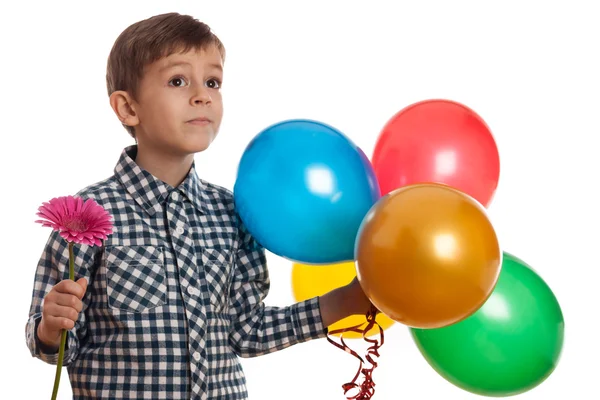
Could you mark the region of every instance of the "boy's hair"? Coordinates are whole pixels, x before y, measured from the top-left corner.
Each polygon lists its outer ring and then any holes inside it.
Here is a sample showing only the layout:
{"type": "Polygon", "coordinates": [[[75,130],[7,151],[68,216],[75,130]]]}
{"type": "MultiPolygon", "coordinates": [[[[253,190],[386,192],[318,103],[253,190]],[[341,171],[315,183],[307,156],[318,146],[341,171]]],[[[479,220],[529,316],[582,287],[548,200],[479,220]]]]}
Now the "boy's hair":
{"type": "MultiPolygon", "coordinates": [[[[149,18],[135,23],[124,30],[116,40],[108,57],[106,78],[108,95],[119,90],[126,91],[135,99],[139,82],[143,75],[144,68],[159,59],[178,52],[184,52],[194,49],[203,50],[215,45],[219,51],[223,60],[225,59],[225,49],[221,41],[211,30],[209,26],[190,16],[176,13],[167,13],[149,18]]],[[[131,136],[135,138],[134,127],[124,126],[131,136]]]]}

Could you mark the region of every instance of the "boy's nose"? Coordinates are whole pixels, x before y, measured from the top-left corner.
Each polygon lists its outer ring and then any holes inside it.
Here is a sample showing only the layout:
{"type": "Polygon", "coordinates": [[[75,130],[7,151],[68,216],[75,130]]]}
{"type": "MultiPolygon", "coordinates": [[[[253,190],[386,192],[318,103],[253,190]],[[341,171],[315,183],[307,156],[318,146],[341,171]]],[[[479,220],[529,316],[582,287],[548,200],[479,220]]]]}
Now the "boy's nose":
{"type": "Polygon", "coordinates": [[[206,104],[211,102],[211,98],[210,95],[206,89],[207,88],[202,87],[197,89],[195,94],[191,97],[190,102],[193,106],[201,104],[206,104]]]}

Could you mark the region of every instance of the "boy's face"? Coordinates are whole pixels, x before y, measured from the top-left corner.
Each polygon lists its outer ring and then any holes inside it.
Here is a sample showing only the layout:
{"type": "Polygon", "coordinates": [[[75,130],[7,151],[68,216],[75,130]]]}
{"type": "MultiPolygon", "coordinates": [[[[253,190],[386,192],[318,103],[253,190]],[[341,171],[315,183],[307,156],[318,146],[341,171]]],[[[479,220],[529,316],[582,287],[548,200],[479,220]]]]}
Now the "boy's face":
{"type": "Polygon", "coordinates": [[[137,116],[138,122],[135,126],[137,143],[142,147],[179,156],[186,156],[207,149],[218,133],[223,113],[221,86],[223,78],[223,67],[221,55],[214,46],[205,50],[192,50],[186,53],[176,53],[161,59],[147,66],[140,81],[136,98],[132,106],[137,116]]]}

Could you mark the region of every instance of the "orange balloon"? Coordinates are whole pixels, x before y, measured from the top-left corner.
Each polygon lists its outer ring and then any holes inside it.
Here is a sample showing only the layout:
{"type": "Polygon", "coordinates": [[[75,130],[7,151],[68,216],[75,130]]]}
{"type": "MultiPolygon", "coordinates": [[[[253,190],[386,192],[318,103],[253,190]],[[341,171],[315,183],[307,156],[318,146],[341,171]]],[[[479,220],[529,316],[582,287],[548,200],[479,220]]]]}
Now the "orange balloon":
{"type": "Polygon", "coordinates": [[[376,307],[394,320],[415,328],[439,328],[461,321],[480,308],[491,294],[498,279],[501,267],[502,255],[496,234],[483,206],[473,198],[456,189],[445,185],[432,183],[409,185],[393,191],[379,200],[364,218],[357,237],[356,250],[358,279],[365,293],[376,307]]]}
{"type": "MultiPolygon", "coordinates": [[[[294,263],[292,269],[292,284],[293,294],[296,301],[303,301],[318,296],[320,296],[330,291],[348,284],[356,277],[356,271],[354,262],[346,262],[329,265],[310,265],[294,263]]],[[[337,322],[328,327],[330,332],[338,329],[342,329],[367,323],[365,315],[352,315],[337,322]]],[[[384,330],[390,327],[395,321],[380,313],[376,317],[376,321],[384,330]]],[[[362,335],[351,331],[343,334],[343,338],[362,338],[362,335]]],[[[369,330],[366,336],[379,335],[379,328],[376,326],[369,330]]],[[[341,336],[339,333],[333,336],[341,336]]]]}

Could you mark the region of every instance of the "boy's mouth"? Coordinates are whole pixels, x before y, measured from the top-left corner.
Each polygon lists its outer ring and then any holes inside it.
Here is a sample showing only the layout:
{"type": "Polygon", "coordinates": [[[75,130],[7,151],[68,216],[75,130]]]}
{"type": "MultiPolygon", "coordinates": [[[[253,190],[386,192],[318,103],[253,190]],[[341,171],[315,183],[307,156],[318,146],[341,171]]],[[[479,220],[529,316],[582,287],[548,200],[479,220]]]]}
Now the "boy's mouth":
{"type": "Polygon", "coordinates": [[[205,117],[200,117],[187,121],[187,123],[194,125],[206,125],[210,123],[211,122],[210,119],[209,119],[205,117]]]}

